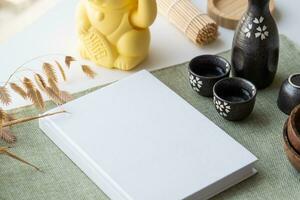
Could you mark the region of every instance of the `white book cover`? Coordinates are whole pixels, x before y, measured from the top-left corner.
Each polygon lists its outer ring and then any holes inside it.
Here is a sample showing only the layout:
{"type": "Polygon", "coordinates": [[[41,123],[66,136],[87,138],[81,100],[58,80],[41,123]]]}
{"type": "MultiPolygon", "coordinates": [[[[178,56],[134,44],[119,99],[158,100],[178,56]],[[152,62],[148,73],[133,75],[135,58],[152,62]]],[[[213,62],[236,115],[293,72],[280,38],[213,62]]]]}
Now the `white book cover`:
{"type": "Polygon", "coordinates": [[[54,116],[40,120],[40,127],[69,158],[79,167],[113,200],[154,200],[207,199],[229,187],[247,178],[255,173],[253,166],[257,158],[202,114],[166,86],[147,71],[141,71],[136,74],[68,103],[61,108],[57,108],[49,112],[65,109],[68,113],[54,116]]]}

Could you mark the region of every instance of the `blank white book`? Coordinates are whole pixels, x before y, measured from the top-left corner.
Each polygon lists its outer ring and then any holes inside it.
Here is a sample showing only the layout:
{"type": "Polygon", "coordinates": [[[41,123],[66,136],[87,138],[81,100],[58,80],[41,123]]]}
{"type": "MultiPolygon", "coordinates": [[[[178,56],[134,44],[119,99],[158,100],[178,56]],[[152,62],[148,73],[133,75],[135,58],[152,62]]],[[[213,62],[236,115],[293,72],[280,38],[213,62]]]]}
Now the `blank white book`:
{"type": "Polygon", "coordinates": [[[253,166],[257,158],[217,126],[147,71],[141,71],[133,75],[64,105],[49,112],[65,109],[68,113],[54,116],[40,120],[40,127],[51,140],[113,200],[176,200],[185,199],[189,200],[208,199],[229,187],[249,177],[255,173],[253,166]]]}

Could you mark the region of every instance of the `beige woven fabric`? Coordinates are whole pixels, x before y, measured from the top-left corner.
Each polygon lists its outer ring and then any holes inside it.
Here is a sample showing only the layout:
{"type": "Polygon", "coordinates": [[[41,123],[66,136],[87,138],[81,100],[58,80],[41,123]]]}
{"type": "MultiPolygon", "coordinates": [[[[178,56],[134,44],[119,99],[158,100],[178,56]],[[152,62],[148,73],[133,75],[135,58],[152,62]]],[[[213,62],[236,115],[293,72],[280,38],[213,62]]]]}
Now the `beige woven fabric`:
{"type": "MultiPolygon", "coordinates": [[[[186,64],[176,66],[154,72],[154,75],[157,77],[201,112],[207,116],[214,122],[258,157],[257,170],[260,172],[255,176],[232,188],[214,198],[215,199],[249,200],[258,199],[267,200],[300,199],[300,176],[291,166],[287,160],[283,151],[282,128],[287,116],[280,112],[276,105],[278,91],[282,81],[290,74],[300,71],[300,48],[296,46],[285,37],[281,36],[281,47],[279,71],[274,84],[265,90],[259,91],[256,106],[251,116],[243,122],[229,122],[222,119],[216,112],[212,103],[212,99],[201,97],[192,91],[188,83],[187,69],[186,64]]],[[[14,128],[15,133],[19,136],[17,146],[11,150],[17,154],[38,166],[45,172],[43,173],[37,172],[30,168],[1,155],[0,158],[0,200],[66,200],[70,199],[75,200],[109,200],[106,196],[39,130],[37,122],[30,123],[21,125],[14,128]]],[[[20,116],[27,114],[35,114],[34,108],[28,107],[14,111],[20,116]]],[[[230,52],[221,54],[228,58],[230,57],[230,52]]]]}

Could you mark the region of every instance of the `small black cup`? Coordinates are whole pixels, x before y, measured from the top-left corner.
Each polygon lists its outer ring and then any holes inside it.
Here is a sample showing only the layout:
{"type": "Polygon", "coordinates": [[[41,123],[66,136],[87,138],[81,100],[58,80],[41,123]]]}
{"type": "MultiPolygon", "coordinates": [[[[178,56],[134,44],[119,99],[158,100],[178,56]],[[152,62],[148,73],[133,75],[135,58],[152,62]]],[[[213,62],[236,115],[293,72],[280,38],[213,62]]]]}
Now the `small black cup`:
{"type": "Polygon", "coordinates": [[[224,78],[229,76],[231,70],[231,66],[229,62],[224,58],[219,56],[213,55],[201,55],[203,56],[194,57],[189,64],[189,80],[192,87],[196,92],[203,96],[210,97],[214,96],[213,95],[213,87],[215,83],[224,78]]]}
{"type": "Polygon", "coordinates": [[[237,121],[242,120],[249,116],[253,110],[255,104],[256,98],[257,90],[254,84],[249,81],[245,79],[239,78],[225,78],[225,79],[218,81],[215,85],[213,90],[214,94],[214,104],[217,111],[221,116],[228,120],[233,121],[237,121]]]}
{"type": "Polygon", "coordinates": [[[279,95],[277,102],[277,104],[280,110],[286,114],[289,115],[294,108],[298,105],[300,104],[300,75],[299,73],[297,74],[293,74],[289,76],[289,78],[284,81],[282,85],[280,90],[279,95]]]}

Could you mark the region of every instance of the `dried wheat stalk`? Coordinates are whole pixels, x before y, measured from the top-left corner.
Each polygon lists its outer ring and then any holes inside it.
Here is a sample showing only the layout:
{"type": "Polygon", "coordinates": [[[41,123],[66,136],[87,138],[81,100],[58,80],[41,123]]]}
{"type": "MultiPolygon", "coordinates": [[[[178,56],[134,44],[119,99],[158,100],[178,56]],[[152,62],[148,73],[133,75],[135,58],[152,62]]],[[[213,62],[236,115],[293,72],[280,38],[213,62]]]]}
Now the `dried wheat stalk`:
{"type": "Polygon", "coordinates": [[[52,88],[53,91],[57,94],[58,94],[60,90],[59,89],[56,82],[52,79],[48,79],[48,81],[50,88],[52,88]]]}
{"type": "Polygon", "coordinates": [[[4,122],[6,123],[12,121],[17,119],[11,114],[6,113],[6,116],[4,122]]]}
{"type": "Polygon", "coordinates": [[[37,90],[31,90],[28,94],[28,98],[29,98],[36,108],[42,111],[44,110],[44,102],[40,92],[37,90]]]}
{"type": "Polygon", "coordinates": [[[43,69],[45,73],[48,78],[48,79],[52,79],[53,81],[58,82],[58,79],[56,74],[55,71],[54,67],[49,63],[44,63],[43,65],[43,69]]]}
{"type": "Polygon", "coordinates": [[[64,111],[60,111],[46,114],[37,116],[22,118],[23,119],[18,119],[3,123],[2,126],[3,128],[19,124],[31,121],[38,119],[44,118],[56,115],[58,114],[67,113],[67,112],[63,110],[64,111]]]}
{"type": "Polygon", "coordinates": [[[60,99],[64,102],[68,102],[72,100],[73,100],[73,96],[69,93],[66,91],[60,91],[59,93],[60,99]]]}
{"type": "Polygon", "coordinates": [[[65,63],[68,68],[70,68],[71,64],[71,62],[76,61],[76,59],[71,56],[66,56],[65,59],[65,63]]]}
{"type": "Polygon", "coordinates": [[[14,154],[8,151],[8,148],[2,147],[0,147],[0,154],[4,154],[12,158],[21,162],[34,168],[38,171],[41,171],[39,168],[32,164],[28,162],[14,154]]]}
{"type": "MultiPolygon", "coordinates": [[[[34,77],[35,82],[38,88],[36,88],[32,80],[24,76],[22,83],[25,89],[17,84],[10,82],[11,78],[16,74],[21,67],[17,68],[9,77],[4,86],[0,86],[0,102],[5,105],[11,104],[11,97],[6,87],[9,84],[12,91],[18,94],[24,99],[29,99],[38,109],[43,110],[45,106],[44,100],[40,91],[41,91],[48,95],[54,102],[58,104],[62,104],[67,102],[73,99],[72,95],[65,91],[60,90],[57,84],[58,80],[55,69],[50,63],[43,63],[43,71],[47,77],[49,86],[47,84],[41,74],[35,74],[34,77]]],[[[20,119],[16,119],[11,115],[7,113],[0,107],[0,139],[10,144],[15,143],[17,139],[15,135],[11,132],[10,128],[11,126],[46,117],[49,117],[57,114],[66,113],[66,111],[60,111],[46,114],[38,116],[28,117],[20,119]]],[[[0,154],[4,154],[8,156],[32,167],[40,171],[40,169],[21,158],[12,153],[8,151],[8,148],[0,147],[0,154]]],[[[82,66],[83,72],[88,76],[92,78],[96,76],[96,73],[88,66],[82,66]]],[[[57,60],[55,62],[64,81],[66,81],[67,77],[65,72],[61,64],[57,60]]],[[[69,56],[65,56],[65,64],[69,69],[71,65],[71,62],[76,61],[73,57],[69,56]]]]}
{"type": "Polygon", "coordinates": [[[35,104],[37,108],[42,110],[42,112],[45,108],[45,105],[44,100],[40,91],[39,90],[35,90],[35,93],[37,102],[35,102],[35,104]]]}
{"type": "Polygon", "coordinates": [[[11,98],[6,87],[0,87],[0,101],[3,103],[1,104],[8,105],[11,103],[11,98]]]}
{"type": "Polygon", "coordinates": [[[24,85],[28,93],[28,90],[34,90],[35,88],[34,84],[33,83],[29,78],[25,77],[24,77],[23,81],[23,85],[24,85]]]}
{"type": "MultiPolygon", "coordinates": [[[[11,89],[20,96],[24,99],[29,99],[38,109],[43,110],[44,106],[43,99],[42,95],[40,91],[41,91],[48,95],[54,102],[58,104],[62,104],[68,101],[73,99],[72,95],[65,91],[61,91],[57,85],[58,79],[54,66],[47,62],[43,63],[43,71],[47,77],[49,86],[47,84],[42,75],[37,73],[34,75],[34,79],[37,86],[38,86],[39,90],[35,87],[33,83],[29,78],[25,77],[23,81],[23,85],[25,86],[25,90],[21,87],[15,83],[9,83],[11,77],[12,78],[15,73],[20,69],[20,67],[11,75],[5,85],[10,84],[11,89]]],[[[10,95],[5,87],[0,87],[0,101],[6,105],[10,103],[11,99],[10,95]]],[[[86,65],[82,65],[82,70],[84,74],[93,79],[97,74],[92,70],[90,66],[86,65]]],[[[66,82],[67,78],[65,71],[62,66],[59,62],[55,60],[55,62],[62,77],[66,82]]],[[[70,68],[72,62],[77,60],[71,56],[65,56],[65,62],[66,66],[70,68]]]]}
{"type": "Polygon", "coordinates": [[[47,86],[47,85],[43,78],[40,74],[35,74],[34,79],[35,77],[35,81],[40,90],[45,91],[45,89],[47,86]]]}
{"type": "Polygon", "coordinates": [[[7,118],[7,114],[0,106],[0,130],[2,127],[3,123],[7,118]]]}
{"type": "Polygon", "coordinates": [[[30,101],[34,104],[36,108],[40,110],[44,110],[45,104],[44,106],[44,101],[41,94],[39,90],[36,89],[33,83],[29,78],[25,77],[23,81],[23,83],[27,91],[27,96],[30,101]]]}
{"type": "Polygon", "coordinates": [[[65,91],[61,91],[58,86],[56,82],[52,79],[48,79],[48,82],[49,86],[48,86],[40,74],[36,74],[35,76],[35,80],[37,84],[40,89],[41,90],[46,93],[49,98],[57,104],[60,105],[67,102],[71,99],[72,99],[72,95],[65,91]]]}
{"type": "MultiPolygon", "coordinates": [[[[11,83],[10,80],[18,71],[21,67],[17,68],[9,77],[9,79],[5,82],[4,86],[0,86],[0,102],[5,105],[9,104],[11,101],[11,97],[6,87],[9,84],[12,91],[16,93],[26,100],[30,100],[36,108],[40,110],[44,110],[45,104],[42,94],[42,92],[46,94],[53,101],[57,104],[60,105],[72,100],[74,98],[69,92],[60,90],[58,86],[58,81],[57,72],[54,66],[47,62],[45,62],[42,67],[44,72],[44,74],[34,74],[34,80],[37,86],[35,86],[33,81],[25,76],[22,81],[23,87],[15,83],[11,83]],[[42,76],[45,74],[47,82],[45,80],[42,76]]],[[[16,119],[6,113],[0,106],[0,139],[2,139],[8,143],[12,143],[16,141],[16,137],[12,134],[8,126],[12,126],[21,123],[57,114],[61,112],[39,116],[20,119],[16,119]]],[[[95,78],[96,74],[88,65],[82,65],[82,70],[84,74],[91,78],[95,78]]],[[[59,62],[55,60],[58,69],[64,81],[66,81],[67,77],[65,72],[62,66],[59,62]]],[[[70,68],[72,62],[77,60],[70,56],[65,56],[65,63],[68,68],[70,68]]]]}
{"type": "Polygon", "coordinates": [[[49,98],[55,103],[59,105],[61,105],[65,103],[59,95],[59,94],[54,91],[51,87],[46,87],[45,91],[49,98]]]}
{"type": "Polygon", "coordinates": [[[210,18],[207,14],[200,12],[197,8],[192,2],[191,0],[157,0],[157,3],[159,12],[166,16],[172,23],[190,39],[197,44],[204,45],[217,38],[218,27],[215,21],[210,18]]]}
{"type": "Polygon", "coordinates": [[[55,61],[55,62],[58,67],[64,81],[67,81],[67,78],[64,70],[60,63],[57,61],[55,61]]]}
{"type": "MultiPolygon", "coordinates": [[[[24,89],[15,83],[10,83],[9,82],[10,78],[20,69],[20,67],[10,76],[8,80],[4,86],[0,87],[0,100],[3,104],[7,105],[11,102],[11,98],[5,86],[8,83],[13,91],[19,95],[24,99],[29,99],[38,109],[43,110],[45,105],[44,106],[44,101],[42,96],[41,91],[48,95],[54,102],[58,104],[62,104],[68,101],[73,99],[72,95],[65,91],[60,90],[57,84],[58,80],[54,66],[47,62],[43,63],[43,71],[47,77],[49,86],[47,84],[44,79],[42,75],[38,73],[34,75],[34,79],[39,89],[37,89],[33,83],[29,78],[25,77],[23,81],[24,89]]],[[[94,78],[97,74],[87,65],[82,65],[82,70],[87,77],[94,78]]],[[[66,74],[61,64],[56,60],[55,62],[64,80],[67,80],[66,74]]],[[[77,60],[71,56],[65,56],[65,62],[66,66],[70,68],[72,62],[77,60]]]]}
{"type": "Polygon", "coordinates": [[[50,87],[46,87],[45,92],[51,100],[55,103],[59,105],[61,105],[73,99],[73,96],[69,93],[67,91],[63,91],[59,90],[59,88],[54,84],[50,82],[50,87]]]}
{"type": "Polygon", "coordinates": [[[18,94],[24,99],[28,98],[27,97],[27,95],[24,89],[19,86],[15,83],[10,83],[10,86],[13,91],[18,94]]]}
{"type": "Polygon", "coordinates": [[[95,79],[96,74],[97,76],[96,72],[95,72],[87,65],[82,65],[82,71],[89,77],[93,79],[94,77],[95,79]]]}
{"type": "Polygon", "coordinates": [[[9,127],[4,127],[6,128],[2,128],[0,131],[0,138],[9,144],[13,144],[15,143],[17,139],[16,137],[11,131],[9,127]]]}

